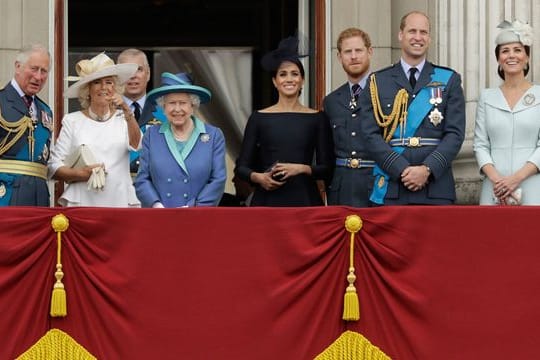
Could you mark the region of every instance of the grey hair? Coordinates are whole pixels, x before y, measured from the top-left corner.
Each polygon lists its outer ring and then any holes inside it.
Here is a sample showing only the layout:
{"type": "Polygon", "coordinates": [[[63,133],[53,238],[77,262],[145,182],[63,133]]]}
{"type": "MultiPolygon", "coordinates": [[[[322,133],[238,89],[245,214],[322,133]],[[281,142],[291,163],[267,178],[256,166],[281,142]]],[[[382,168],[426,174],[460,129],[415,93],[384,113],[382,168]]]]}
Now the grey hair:
{"type": "Polygon", "coordinates": [[[132,56],[132,57],[137,56],[142,56],[144,60],[144,65],[148,68],[149,68],[149,64],[148,59],[145,53],[142,51],[138,49],[133,48],[129,48],[122,51],[117,57],[117,64],[121,63],[121,61],[123,57],[132,56]]]}
{"type": "MultiPolygon", "coordinates": [[[[199,96],[195,94],[190,93],[186,93],[190,98],[193,107],[196,111],[199,108],[200,104],[201,101],[199,96]]],[[[164,99],[166,95],[170,95],[168,94],[156,98],[156,103],[163,108],[164,108],[164,99]]]]}
{"type": "Polygon", "coordinates": [[[31,54],[35,52],[39,52],[47,54],[47,55],[49,59],[49,67],[50,65],[50,60],[51,58],[49,50],[44,46],[40,44],[29,44],[22,47],[17,54],[14,61],[24,64],[27,62],[30,57],[31,54]]]}
{"type": "MultiPolygon", "coordinates": [[[[90,105],[90,83],[86,83],[79,88],[78,97],[78,99],[82,109],[88,109],[90,105]]],[[[116,93],[122,94],[124,89],[124,86],[118,84],[118,80],[117,76],[113,76],[114,82],[114,89],[116,93]]]]}

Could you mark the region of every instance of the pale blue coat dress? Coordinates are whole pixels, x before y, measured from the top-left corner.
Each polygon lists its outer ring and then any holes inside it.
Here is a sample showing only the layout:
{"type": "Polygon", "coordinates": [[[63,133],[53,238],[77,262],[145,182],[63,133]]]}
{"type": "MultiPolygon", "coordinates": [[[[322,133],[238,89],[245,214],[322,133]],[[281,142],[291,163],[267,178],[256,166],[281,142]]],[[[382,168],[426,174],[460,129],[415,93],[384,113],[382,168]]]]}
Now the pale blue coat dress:
{"type": "MultiPolygon", "coordinates": [[[[482,90],[478,103],[475,128],[474,151],[480,169],[485,165],[491,163],[502,176],[512,175],[528,161],[540,168],[540,86],[533,85],[516,104],[513,109],[510,109],[499,87],[482,90]]],[[[522,193],[522,204],[527,205],[540,205],[540,174],[535,174],[521,183],[522,193]]],[[[482,185],[480,199],[480,205],[492,205],[496,203],[493,194],[493,183],[485,176],[482,185]]]]}

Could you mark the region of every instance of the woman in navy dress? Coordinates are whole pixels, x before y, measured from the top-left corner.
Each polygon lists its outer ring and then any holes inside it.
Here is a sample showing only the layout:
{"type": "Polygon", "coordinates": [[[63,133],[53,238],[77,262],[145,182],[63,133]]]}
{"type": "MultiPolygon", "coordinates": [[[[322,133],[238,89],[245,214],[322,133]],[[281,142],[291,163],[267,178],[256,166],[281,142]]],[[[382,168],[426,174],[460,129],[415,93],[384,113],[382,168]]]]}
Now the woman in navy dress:
{"type": "Polygon", "coordinates": [[[326,181],[331,178],[333,154],[332,137],[328,122],[323,113],[302,105],[299,101],[299,96],[303,86],[305,73],[297,50],[298,42],[297,38],[288,38],[282,41],[277,49],[265,55],[261,62],[264,69],[272,73],[272,80],[279,96],[278,102],[270,107],[254,112],[250,117],[246,126],[241,151],[236,163],[235,174],[244,180],[251,182],[256,187],[250,206],[317,206],[325,204],[317,184],[317,180],[326,181]]]}

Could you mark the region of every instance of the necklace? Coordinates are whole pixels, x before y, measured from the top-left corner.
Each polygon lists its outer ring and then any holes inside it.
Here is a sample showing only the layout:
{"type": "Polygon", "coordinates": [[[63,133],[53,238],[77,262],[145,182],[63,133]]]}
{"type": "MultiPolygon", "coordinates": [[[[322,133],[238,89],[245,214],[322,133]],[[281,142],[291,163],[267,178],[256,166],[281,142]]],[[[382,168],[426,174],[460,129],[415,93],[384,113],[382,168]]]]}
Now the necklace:
{"type": "Polygon", "coordinates": [[[104,116],[100,116],[96,114],[92,111],[90,107],[88,107],[88,114],[90,118],[96,121],[100,122],[104,122],[110,119],[112,114],[111,113],[109,108],[107,112],[104,116]]]}

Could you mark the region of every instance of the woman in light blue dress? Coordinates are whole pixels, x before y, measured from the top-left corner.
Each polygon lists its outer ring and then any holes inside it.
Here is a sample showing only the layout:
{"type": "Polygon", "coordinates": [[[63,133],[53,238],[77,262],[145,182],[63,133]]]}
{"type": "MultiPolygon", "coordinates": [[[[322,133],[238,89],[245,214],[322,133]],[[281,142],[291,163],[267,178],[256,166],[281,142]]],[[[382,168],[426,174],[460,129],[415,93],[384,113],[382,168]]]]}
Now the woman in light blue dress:
{"type": "Polygon", "coordinates": [[[496,56],[498,63],[498,74],[504,81],[500,87],[483,90],[479,99],[477,111],[474,142],[474,150],[481,172],[484,176],[480,198],[480,205],[493,205],[497,204],[508,205],[540,205],[540,178],[538,171],[540,164],[540,87],[531,83],[526,77],[529,70],[530,48],[532,41],[532,30],[529,25],[516,21],[510,23],[506,21],[499,25],[502,29],[496,39],[496,56]]]}

